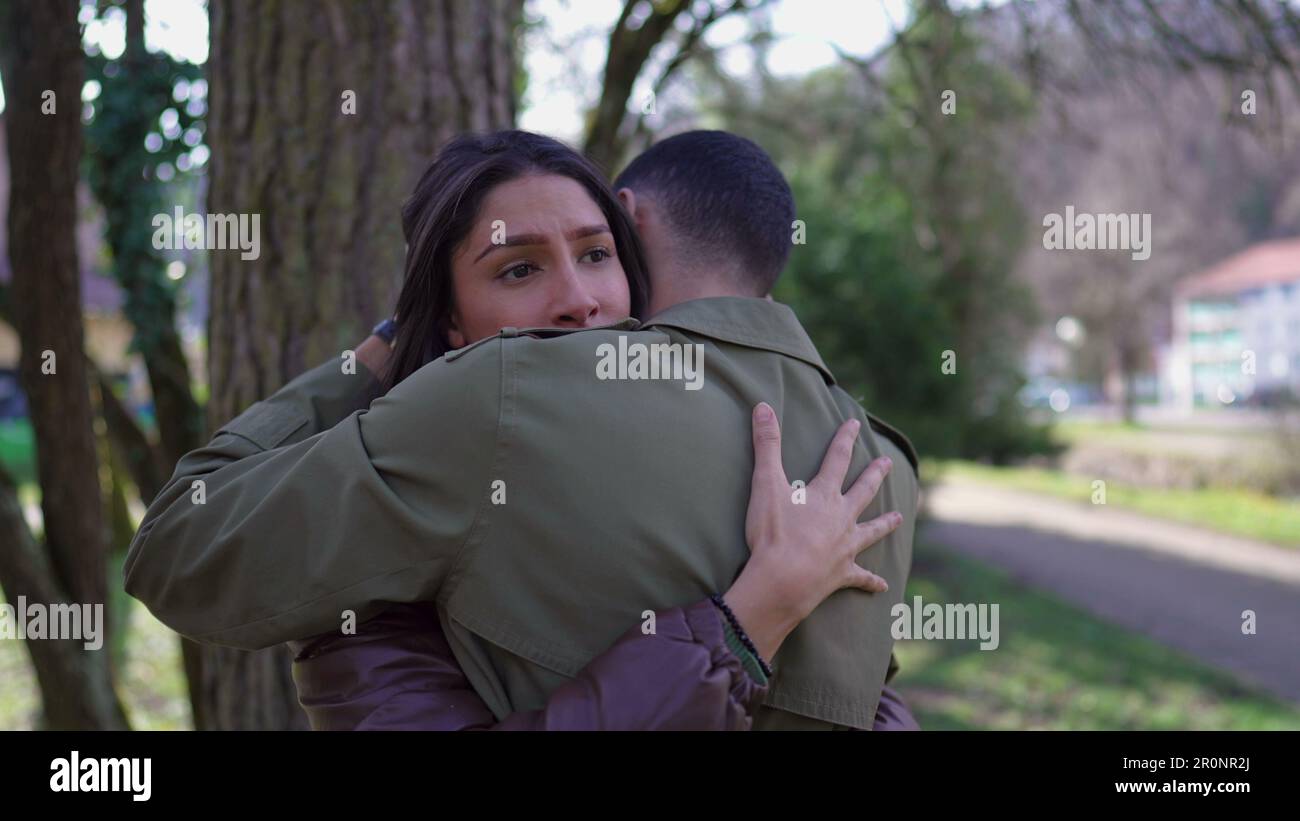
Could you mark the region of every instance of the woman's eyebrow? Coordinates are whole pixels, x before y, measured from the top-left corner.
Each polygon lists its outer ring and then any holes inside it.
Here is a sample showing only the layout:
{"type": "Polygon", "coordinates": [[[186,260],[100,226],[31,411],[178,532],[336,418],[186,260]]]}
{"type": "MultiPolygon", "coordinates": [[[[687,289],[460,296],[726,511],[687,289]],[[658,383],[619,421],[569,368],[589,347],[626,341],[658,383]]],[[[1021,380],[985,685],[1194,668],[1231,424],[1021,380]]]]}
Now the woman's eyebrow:
{"type": "MultiPolygon", "coordinates": [[[[545,235],[533,233],[531,234],[521,234],[509,237],[502,242],[489,244],[473,261],[478,262],[494,249],[506,247],[545,244],[545,235]]],[[[565,233],[565,238],[570,241],[604,233],[611,233],[609,227],[605,224],[593,224],[571,230],[565,233]]]]}

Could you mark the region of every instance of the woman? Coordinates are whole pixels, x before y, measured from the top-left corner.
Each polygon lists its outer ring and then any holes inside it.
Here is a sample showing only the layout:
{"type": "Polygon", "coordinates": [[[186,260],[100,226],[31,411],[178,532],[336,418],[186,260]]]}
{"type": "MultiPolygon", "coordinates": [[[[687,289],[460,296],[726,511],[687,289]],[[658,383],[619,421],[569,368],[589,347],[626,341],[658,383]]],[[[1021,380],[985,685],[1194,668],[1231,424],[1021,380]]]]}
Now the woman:
{"type": "MultiPolygon", "coordinates": [[[[545,708],[496,720],[470,688],[446,642],[432,604],[398,606],[362,626],[357,635],[330,635],[299,644],[294,673],[302,703],[316,729],[620,728],[744,729],[765,695],[769,660],[789,632],[827,596],[846,585],[877,592],[887,589],[884,580],[855,565],[855,555],[898,525],[897,513],[857,524],[888,469],[887,459],[871,464],[846,495],[841,492],[858,423],[841,426],[804,505],[790,505],[791,489],[782,471],[776,416],[762,404],[754,412],[755,471],[746,528],[752,558],[725,595],[656,613],[656,633],[647,636],[636,625],[551,697],[545,708]]],[[[374,337],[358,349],[359,358],[381,376],[385,391],[446,352],[496,334],[501,327],[593,327],[640,315],[647,303],[649,279],[634,226],[596,169],[576,152],[551,139],[515,130],[481,137],[460,137],[448,145],[425,173],[402,212],[408,246],[405,281],[397,306],[398,329],[391,356],[374,337]]]]}

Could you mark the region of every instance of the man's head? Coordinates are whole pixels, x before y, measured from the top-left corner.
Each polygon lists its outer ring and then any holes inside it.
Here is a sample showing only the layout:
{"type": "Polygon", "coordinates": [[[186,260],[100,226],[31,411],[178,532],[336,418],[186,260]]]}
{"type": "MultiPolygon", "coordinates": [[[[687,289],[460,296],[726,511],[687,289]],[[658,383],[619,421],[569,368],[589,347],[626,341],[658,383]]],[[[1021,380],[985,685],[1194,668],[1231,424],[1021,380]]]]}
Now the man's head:
{"type": "Polygon", "coordinates": [[[690,131],[659,142],[633,160],[613,184],[619,196],[635,220],[646,251],[653,288],[649,316],[680,301],[711,296],[767,296],[789,257],[795,208],[790,186],[768,155],[752,141],[723,131],[690,131]]]}

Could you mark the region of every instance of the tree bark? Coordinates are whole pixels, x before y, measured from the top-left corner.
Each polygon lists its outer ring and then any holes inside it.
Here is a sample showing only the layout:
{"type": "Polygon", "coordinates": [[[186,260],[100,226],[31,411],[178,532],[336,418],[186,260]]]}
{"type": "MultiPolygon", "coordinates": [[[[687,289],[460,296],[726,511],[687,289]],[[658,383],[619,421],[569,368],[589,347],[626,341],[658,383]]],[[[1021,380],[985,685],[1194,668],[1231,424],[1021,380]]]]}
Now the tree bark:
{"type": "MultiPolygon", "coordinates": [[[[0,63],[7,94],[6,123],[11,185],[8,231],[12,269],[12,313],[21,343],[20,379],[27,397],[36,446],[47,554],[41,553],[17,509],[11,487],[4,488],[0,572],[8,597],[42,603],[107,604],[106,537],[82,324],[79,265],[71,231],[77,223],[76,192],[82,148],[80,97],[83,71],[76,2],[31,0],[0,3],[0,63]]],[[[28,641],[42,690],[47,724],[67,728],[124,728],[126,719],[109,680],[106,650],[85,651],[71,641],[28,641]]]]}
{"type": "MultiPolygon", "coordinates": [[[[32,660],[42,698],[42,729],[61,730],[128,730],[124,712],[116,697],[111,679],[107,638],[98,651],[86,651],[79,640],[31,640],[23,642],[32,660]]],[[[20,594],[30,603],[51,604],[69,603],[66,596],[55,581],[49,562],[27,527],[11,478],[0,468],[0,570],[0,580],[10,604],[17,607],[20,594]]]]}
{"type": "Polygon", "coordinates": [[[107,378],[91,362],[91,371],[97,383],[100,397],[100,414],[104,420],[109,440],[119,455],[143,502],[147,503],[154,498],[164,485],[168,472],[158,453],[117,395],[107,378]]]}
{"type": "MultiPolygon", "coordinates": [[[[209,350],[211,393],[207,418],[210,428],[220,425],[312,365],[338,358],[362,339],[374,323],[392,312],[402,273],[404,246],[399,217],[400,205],[441,144],[458,132],[510,127],[514,120],[514,28],[521,15],[521,0],[410,2],[256,2],[211,0],[211,32],[209,141],[212,151],[208,212],[260,216],[260,257],[244,261],[237,250],[212,251],[209,350]],[[345,113],[346,91],[355,94],[355,114],[345,113]]],[[[287,651],[282,647],[256,653],[204,647],[202,728],[277,729],[306,727],[290,677],[287,651]]]]}
{"type": "Polygon", "coordinates": [[[36,446],[47,544],[56,574],[76,601],[103,602],[106,589],[103,524],[81,319],[79,270],[75,245],[68,231],[77,221],[75,194],[81,150],[80,95],[82,72],[75,3],[61,3],[21,2],[6,6],[3,74],[8,94],[6,117],[11,178],[11,205],[8,224],[16,329],[21,340],[20,379],[28,399],[36,446]],[[54,91],[55,114],[42,114],[43,93],[54,91]],[[52,360],[54,373],[43,373],[42,365],[52,360]]]}

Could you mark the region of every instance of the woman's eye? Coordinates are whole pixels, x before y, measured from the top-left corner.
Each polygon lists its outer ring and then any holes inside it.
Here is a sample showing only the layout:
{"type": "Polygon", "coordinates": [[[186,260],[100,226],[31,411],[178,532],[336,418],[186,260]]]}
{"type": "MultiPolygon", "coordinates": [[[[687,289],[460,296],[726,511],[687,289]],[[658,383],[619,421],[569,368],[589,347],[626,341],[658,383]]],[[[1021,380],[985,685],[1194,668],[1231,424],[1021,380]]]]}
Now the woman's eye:
{"type": "Polygon", "coordinates": [[[522,263],[508,269],[502,273],[501,277],[504,279],[517,281],[530,275],[532,271],[532,266],[526,263],[522,263]]]}
{"type": "Polygon", "coordinates": [[[603,261],[611,256],[609,252],[603,248],[594,248],[586,253],[581,259],[586,259],[593,263],[598,263],[603,261]]]}

